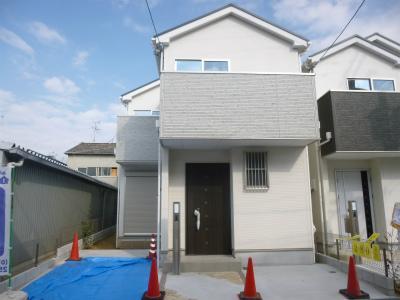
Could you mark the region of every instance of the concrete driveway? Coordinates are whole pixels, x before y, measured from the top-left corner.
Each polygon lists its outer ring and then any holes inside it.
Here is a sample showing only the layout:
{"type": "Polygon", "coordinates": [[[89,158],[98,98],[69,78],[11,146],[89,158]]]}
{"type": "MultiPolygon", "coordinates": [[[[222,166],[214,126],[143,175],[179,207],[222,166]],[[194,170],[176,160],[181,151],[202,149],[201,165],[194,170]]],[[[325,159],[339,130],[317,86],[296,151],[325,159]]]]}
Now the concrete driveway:
{"type": "MultiPolygon", "coordinates": [[[[347,275],[325,264],[316,264],[312,265],[278,266],[259,266],[255,267],[255,273],[257,289],[265,300],[270,299],[278,300],[287,299],[302,299],[306,300],[319,299],[327,300],[342,299],[346,299],[338,293],[338,290],[346,287],[347,283],[347,275]]],[[[179,276],[167,274],[165,286],[168,300],[207,300],[222,299],[226,300],[233,299],[237,300],[237,293],[243,290],[243,284],[238,273],[226,272],[222,273],[183,273],[179,276]]],[[[361,289],[369,293],[372,299],[394,299],[396,298],[386,296],[370,285],[360,281],[361,289]]]]}

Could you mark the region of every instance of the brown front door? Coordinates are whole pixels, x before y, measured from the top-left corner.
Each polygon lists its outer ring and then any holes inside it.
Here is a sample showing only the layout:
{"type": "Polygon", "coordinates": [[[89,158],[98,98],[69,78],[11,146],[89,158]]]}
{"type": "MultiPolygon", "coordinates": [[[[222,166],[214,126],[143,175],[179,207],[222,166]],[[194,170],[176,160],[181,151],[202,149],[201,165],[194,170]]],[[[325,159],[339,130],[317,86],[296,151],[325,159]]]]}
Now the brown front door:
{"type": "Polygon", "coordinates": [[[205,163],[190,163],[186,165],[186,254],[231,254],[230,190],[230,185],[229,164],[205,163]]]}

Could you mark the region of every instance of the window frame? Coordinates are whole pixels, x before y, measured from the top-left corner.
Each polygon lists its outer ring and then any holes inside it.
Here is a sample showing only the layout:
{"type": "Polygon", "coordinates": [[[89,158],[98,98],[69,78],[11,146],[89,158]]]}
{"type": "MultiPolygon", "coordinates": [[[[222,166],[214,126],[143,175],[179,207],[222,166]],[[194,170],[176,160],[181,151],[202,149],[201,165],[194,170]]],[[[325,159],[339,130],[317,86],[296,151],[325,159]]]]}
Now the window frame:
{"type": "Polygon", "coordinates": [[[268,191],[270,186],[269,177],[268,167],[269,165],[268,160],[269,156],[267,151],[265,150],[247,150],[243,151],[243,191],[246,192],[264,192],[268,191]],[[265,182],[265,186],[250,186],[247,184],[248,180],[247,155],[249,153],[262,153],[264,156],[264,166],[260,169],[264,169],[265,182]]]}
{"type": "Polygon", "coordinates": [[[350,91],[371,91],[373,90],[371,78],[363,77],[350,77],[346,79],[347,83],[347,89],[350,91]],[[350,89],[350,86],[349,81],[352,80],[367,80],[369,84],[370,89],[368,90],[352,89],[350,89]]]}
{"type": "Polygon", "coordinates": [[[218,58],[200,58],[202,59],[194,58],[175,58],[175,72],[188,73],[226,73],[230,72],[231,68],[231,64],[230,59],[225,59],[227,58],[222,59],[218,58]],[[201,71],[179,71],[177,68],[177,61],[179,61],[180,60],[184,60],[201,61],[201,71]],[[228,70],[226,71],[205,71],[204,66],[205,61],[216,62],[227,62],[228,68],[228,70]]]}
{"type": "Polygon", "coordinates": [[[373,91],[380,92],[394,92],[396,91],[396,87],[395,80],[394,78],[377,78],[373,77],[372,79],[371,77],[371,84],[373,91]],[[388,81],[392,81],[393,83],[393,88],[395,88],[391,91],[376,90],[374,86],[374,82],[375,80],[388,81]]]}
{"type": "Polygon", "coordinates": [[[87,167],[79,167],[78,166],[77,171],[83,174],[86,174],[87,176],[87,167]],[[84,172],[79,169],[84,169],[85,171],[84,172]]]}
{"type": "Polygon", "coordinates": [[[387,92],[391,93],[396,92],[396,82],[394,78],[389,78],[371,77],[348,77],[347,79],[346,77],[347,89],[348,91],[357,92],[387,92]],[[349,82],[349,80],[368,80],[370,85],[370,89],[368,90],[354,90],[350,89],[349,82]],[[392,81],[393,83],[394,90],[392,91],[388,91],[376,90],[374,87],[374,80],[383,80],[392,81]]]}
{"type": "Polygon", "coordinates": [[[111,167],[98,167],[98,176],[101,177],[111,177],[111,167]],[[103,175],[103,169],[109,169],[109,175],[103,175]]]}

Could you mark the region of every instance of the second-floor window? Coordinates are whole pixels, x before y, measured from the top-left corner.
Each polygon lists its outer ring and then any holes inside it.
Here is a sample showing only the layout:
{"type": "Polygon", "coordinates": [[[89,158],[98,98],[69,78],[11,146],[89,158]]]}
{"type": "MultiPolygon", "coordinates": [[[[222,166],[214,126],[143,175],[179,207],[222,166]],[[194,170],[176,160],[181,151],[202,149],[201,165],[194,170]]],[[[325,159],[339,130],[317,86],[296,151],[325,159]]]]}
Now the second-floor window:
{"type": "Polygon", "coordinates": [[[183,59],[176,59],[176,71],[181,72],[228,72],[229,70],[229,64],[228,60],[209,60],[183,59]]]}
{"type": "Polygon", "coordinates": [[[382,91],[395,91],[394,80],[388,79],[380,79],[360,78],[349,78],[348,80],[348,84],[349,90],[361,90],[382,91]]]}

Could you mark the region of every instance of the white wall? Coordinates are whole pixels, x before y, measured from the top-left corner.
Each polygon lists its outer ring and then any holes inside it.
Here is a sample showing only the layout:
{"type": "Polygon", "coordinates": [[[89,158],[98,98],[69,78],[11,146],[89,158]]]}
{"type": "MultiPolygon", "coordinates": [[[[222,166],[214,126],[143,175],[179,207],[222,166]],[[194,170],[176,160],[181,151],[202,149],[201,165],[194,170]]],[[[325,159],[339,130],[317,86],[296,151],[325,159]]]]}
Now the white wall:
{"type": "MultiPolygon", "coordinates": [[[[78,168],[97,167],[118,167],[116,161],[115,156],[111,155],[68,155],[67,162],[68,167],[78,171],[78,168]]],[[[93,176],[97,179],[112,185],[117,186],[117,176],[93,176]]]]}
{"type": "Polygon", "coordinates": [[[247,192],[243,190],[243,150],[239,149],[232,150],[232,172],[234,219],[234,232],[235,250],[276,249],[290,249],[313,248],[312,218],[309,179],[307,147],[277,147],[265,149],[268,153],[268,164],[269,190],[265,192],[247,192]]]}
{"type": "MultiPolygon", "coordinates": [[[[136,95],[128,105],[128,114],[131,115],[135,115],[134,110],[146,110],[159,111],[160,93],[160,89],[159,85],[158,85],[138,95],[136,95]]],[[[129,94],[124,97],[125,98],[129,98],[129,94]]]]}
{"type": "MultiPolygon", "coordinates": [[[[264,150],[268,151],[268,172],[270,183],[270,189],[266,192],[243,192],[243,149],[206,151],[186,150],[169,150],[169,181],[168,196],[169,200],[168,219],[172,220],[172,203],[177,201],[181,203],[181,247],[185,249],[185,163],[190,162],[220,162],[231,163],[231,190],[233,217],[233,232],[234,250],[284,249],[313,248],[312,219],[307,152],[307,147],[272,147],[264,150]]],[[[169,250],[172,246],[172,222],[168,222],[169,232],[168,240],[169,250]]]]}
{"type": "Polygon", "coordinates": [[[297,50],[293,49],[290,43],[246,23],[233,16],[229,16],[209,25],[187,34],[171,41],[169,45],[165,48],[164,61],[164,71],[175,71],[175,59],[230,59],[230,71],[237,72],[300,72],[300,65],[299,56],[297,50]]]}
{"type": "Polygon", "coordinates": [[[354,45],[324,59],[317,64],[314,71],[316,75],[315,79],[316,83],[317,99],[327,92],[329,90],[348,90],[347,82],[347,78],[355,77],[358,78],[370,78],[395,79],[396,90],[399,91],[400,87],[400,68],[395,68],[394,64],[355,45],[354,45]]]}
{"type": "Polygon", "coordinates": [[[379,164],[381,173],[382,181],[382,190],[384,202],[384,210],[386,218],[386,227],[388,231],[392,230],[390,223],[395,202],[400,202],[400,158],[383,158],[379,160],[379,164]]]}

